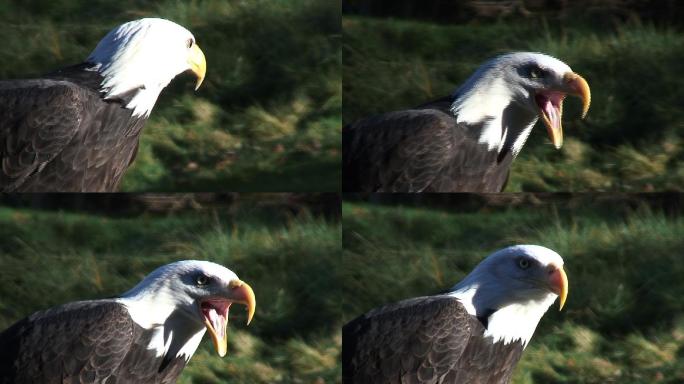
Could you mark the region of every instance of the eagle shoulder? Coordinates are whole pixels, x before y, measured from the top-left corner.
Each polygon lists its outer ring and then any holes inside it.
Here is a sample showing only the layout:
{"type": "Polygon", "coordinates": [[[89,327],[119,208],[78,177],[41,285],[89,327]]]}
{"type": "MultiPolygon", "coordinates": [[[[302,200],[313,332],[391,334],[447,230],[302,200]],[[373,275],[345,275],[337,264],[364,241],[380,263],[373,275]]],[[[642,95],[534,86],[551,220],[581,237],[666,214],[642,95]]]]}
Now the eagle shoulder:
{"type": "Polygon", "coordinates": [[[128,352],[133,341],[134,326],[126,309],[120,304],[109,301],[87,301],[72,303],[37,312],[18,322],[0,334],[0,342],[3,346],[0,356],[0,375],[3,379],[2,383],[63,383],[102,382],[116,371],[128,352]]]}
{"type": "Polygon", "coordinates": [[[429,189],[433,181],[449,166],[463,141],[471,140],[453,116],[440,109],[424,108],[392,112],[364,119],[343,128],[343,188],[348,191],[419,192],[429,189]]]}
{"type": "Polygon", "coordinates": [[[460,358],[468,343],[471,333],[477,331],[471,317],[457,299],[449,296],[442,295],[410,299],[375,309],[351,321],[343,327],[343,382],[348,383],[437,383],[451,371],[457,368],[460,358]]]}
{"type": "Polygon", "coordinates": [[[36,79],[32,80],[0,81],[0,192],[10,192],[18,188],[25,179],[56,157],[67,145],[78,131],[87,114],[87,100],[97,94],[91,90],[65,80],[36,79]]]}

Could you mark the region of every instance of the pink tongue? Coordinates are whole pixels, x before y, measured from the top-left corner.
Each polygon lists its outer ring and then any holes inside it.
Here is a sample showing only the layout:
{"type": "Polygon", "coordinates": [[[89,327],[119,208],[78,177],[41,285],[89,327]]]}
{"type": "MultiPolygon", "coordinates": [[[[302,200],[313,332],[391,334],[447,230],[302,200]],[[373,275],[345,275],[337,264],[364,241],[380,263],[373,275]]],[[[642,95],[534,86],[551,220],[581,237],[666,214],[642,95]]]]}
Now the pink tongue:
{"type": "Polygon", "coordinates": [[[228,310],[231,303],[226,304],[222,302],[205,302],[202,306],[202,311],[205,317],[209,320],[213,327],[219,338],[225,338],[225,333],[227,320],[228,310]]]}
{"type": "Polygon", "coordinates": [[[560,111],[560,107],[562,103],[565,96],[563,93],[553,92],[543,94],[539,94],[537,98],[537,102],[544,112],[549,120],[553,128],[559,127],[561,123],[560,111]]]}
{"type": "Polygon", "coordinates": [[[558,111],[551,101],[551,100],[547,99],[542,102],[543,103],[542,107],[550,122],[553,127],[558,127],[559,123],[559,120],[558,111]]]}

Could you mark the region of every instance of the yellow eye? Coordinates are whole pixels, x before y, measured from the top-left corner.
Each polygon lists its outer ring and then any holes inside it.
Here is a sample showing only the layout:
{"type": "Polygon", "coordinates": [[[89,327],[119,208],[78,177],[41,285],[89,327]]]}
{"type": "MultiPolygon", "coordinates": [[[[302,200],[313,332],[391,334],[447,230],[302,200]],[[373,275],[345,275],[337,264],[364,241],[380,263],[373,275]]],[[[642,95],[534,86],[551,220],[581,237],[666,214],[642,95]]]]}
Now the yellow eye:
{"type": "Polygon", "coordinates": [[[524,258],[520,258],[518,261],[518,264],[521,269],[525,269],[529,268],[530,264],[530,262],[528,259],[524,258]]]}

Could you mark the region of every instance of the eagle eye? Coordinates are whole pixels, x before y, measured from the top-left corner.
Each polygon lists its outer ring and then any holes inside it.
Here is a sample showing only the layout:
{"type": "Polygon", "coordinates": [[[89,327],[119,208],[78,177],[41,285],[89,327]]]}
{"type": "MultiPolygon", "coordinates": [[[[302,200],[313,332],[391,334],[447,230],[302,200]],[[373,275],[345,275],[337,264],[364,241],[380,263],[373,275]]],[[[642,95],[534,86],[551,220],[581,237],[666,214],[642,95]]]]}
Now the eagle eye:
{"type": "Polygon", "coordinates": [[[530,266],[531,264],[529,259],[522,257],[518,259],[518,266],[522,269],[528,269],[530,266]]]}
{"type": "Polygon", "coordinates": [[[532,79],[538,79],[546,77],[546,71],[536,65],[530,65],[527,69],[527,77],[531,78],[532,79]]]}
{"type": "Polygon", "coordinates": [[[186,44],[187,48],[191,48],[194,44],[194,40],[191,38],[187,40],[186,44]]]}
{"type": "Polygon", "coordinates": [[[196,284],[199,286],[204,286],[210,283],[210,278],[203,274],[199,274],[196,278],[196,284]]]}

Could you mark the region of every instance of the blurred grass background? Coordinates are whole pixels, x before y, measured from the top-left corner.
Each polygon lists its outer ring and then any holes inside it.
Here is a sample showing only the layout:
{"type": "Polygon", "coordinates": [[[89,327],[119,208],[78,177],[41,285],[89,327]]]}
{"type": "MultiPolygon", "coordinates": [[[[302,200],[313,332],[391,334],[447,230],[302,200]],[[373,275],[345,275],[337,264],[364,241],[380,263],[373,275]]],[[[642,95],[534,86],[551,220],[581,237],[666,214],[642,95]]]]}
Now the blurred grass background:
{"type": "Polygon", "coordinates": [[[565,143],[560,151],[553,149],[543,128],[537,126],[514,164],[506,191],[643,191],[684,189],[684,78],[681,74],[681,64],[684,57],[684,3],[675,1],[626,0],[593,0],[571,1],[535,0],[479,1],[344,0],[343,5],[343,123],[347,124],[364,117],[394,110],[410,108],[451,93],[484,61],[501,53],[513,51],[538,51],[560,58],[587,79],[592,91],[592,104],[586,120],[579,120],[580,102],[575,98],[568,98],[565,103],[564,123],[565,143]]]}
{"type": "Polygon", "coordinates": [[[143,132],[137,158],[123,180],[122,191],[338,191],[340,178],[341,62],[340,2],[312,0],[271,1],[267,0],[167,0],[153,1],[131,0],[30,0],[22,1],[0,0],[0,34],[4,37],[0,53],[0,79],[28,78],[41,76],[58,68],[83,61],[106,33],[121,23],[144,17],[163,17],[181,24],[193,33],[207,60],[207,76],[201,88],[195,93],[190,75],[181,75],[163,91],[143,132]]]}
{"type": "Polygon", "coordinates": [[[684,250],[684,198],[680,195],[496,195],[455,195],[403,196],[375,195],[345,200],[343,204],[343,317],[345,322],[377,306],[411,297],[435,294],[459,281],[485,257],[496,250],[512,244],[538,244],[556,250],[564,259],[569,281],[569,293],[565,308],[560,312],[553,305],[542,319],[515,373],[514,384],[587,383],[682,383],[684,378],[684,265],[681,261],[684,250]]]}
{"type": "Polygon", "coordinates": [[[16,321],[38,310],[71,301],[117,296],[132,287],[156,267],[174,261],[186,259],[211,260],[227,267],[252,286],[257,298],[256,314],[250,326],[246,328],[244,311],[239,308],[231,313],[229,328],[229,353],[224,359],[217,356],[210,340],[203,340],[178,382],[187,384],[252,383],[340,383],[340,283],[336,268],[340,259],[341,238],[339,197],[335,195],[233,195],[219,199],[204,195],[151,196],[142,200],[130,195],[61,195],[5,196],[0,207],[0,329],[4,329],[16,321]]]}

